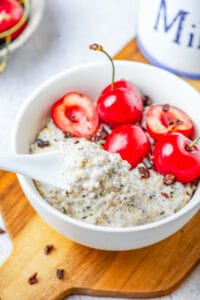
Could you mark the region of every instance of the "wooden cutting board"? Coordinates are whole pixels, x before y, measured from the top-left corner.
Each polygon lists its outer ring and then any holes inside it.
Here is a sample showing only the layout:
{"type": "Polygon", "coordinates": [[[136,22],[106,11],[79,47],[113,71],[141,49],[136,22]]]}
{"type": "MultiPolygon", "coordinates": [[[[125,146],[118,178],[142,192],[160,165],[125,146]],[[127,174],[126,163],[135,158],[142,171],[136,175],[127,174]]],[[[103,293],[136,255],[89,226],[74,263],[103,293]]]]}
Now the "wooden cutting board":
{"type": "MultiPolygon", "coordinates": [[[[122,252],[113,252],[96,250],[79,245],[65,238],[53,230],[39,217],[31,207],[22,192],[15,175],[7,172],[0,171],[0,209],[13,243],[13,249],[11,255],[0,269],[0,300],[61,299],[65,296],[73,294],[83,294],[99,296],[130,297],[139,297],[144,298],[165,295],[173,291],[183,280],[199,261],[200,255],[200,212],[184,227],[169,238],[155,245],[141,249],[122,252]],[[27,279],[37,271],[38,284],[30,285],[27,279]],[[48,244],[53,244],[55,248],[49,255],[44,255],[44,247],[48,244]],[[57,268],[65,269],[64,279],[59,279],[55,276],[57,268]]],[[[138,51],[135,41],[133,40],[115,57],[119,59],[146,61],[138,51]]],[[[200,81],[190,82],[200,89],[200,81]]]]}

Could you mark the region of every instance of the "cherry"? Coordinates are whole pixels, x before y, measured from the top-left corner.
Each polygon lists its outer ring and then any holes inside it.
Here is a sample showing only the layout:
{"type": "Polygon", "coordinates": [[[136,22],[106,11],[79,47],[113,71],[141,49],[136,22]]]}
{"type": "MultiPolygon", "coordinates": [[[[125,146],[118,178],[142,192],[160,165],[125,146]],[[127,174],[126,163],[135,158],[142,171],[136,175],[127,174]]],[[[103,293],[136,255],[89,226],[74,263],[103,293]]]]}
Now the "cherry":
{"type": "Polygon", "coordinates": [[[29,14],[29,10],[30,6],[29,4],[29,0],[24,0],[20,1],[14,0],[1,0],[0,3],[0,41],[3,41],[5,45],[7,51],[0,64],[0,72],[1,72],[5,69],[7,62],[9,51],[9,45],[12,41],[13,40],[19,36],[25,28],[26,27],[29,14]]]}
{"type": "Polygon", "coordinates": [[[16,0],[1,0],[0,5],[0,33],[4,33],[5,34],[4,39],[5,37],[10,35],[10,39],[12,40],[14,39],[24,30],[25,26],[25,21],[27,20],[21,20],[23,16],[24,16],[24,9],[20,2],[16,0]],[[17,25],[20,21],[21,21],[21,25],[17,26],[16,30],[9,32],[6,33],[4,32],[7,31],[17,25]]]}
{"type": "Polygon", "coordinates": [[[144,131],[139,126],[131,124],[127,124],[116,127],[113,130],[108,136],[106,140],[104,145],[104,149],[112,153],[119,153],[122,159],[127,160],[130,164],[132,168],[136,167],[138,163],[140,163],[148,154],[150,150],[150,143],[144,131]]]}
{"type": "Polygon", "coordinates": [[[80,137],[86,137],[92,135],[96,130],[98,126],[99,122],[98,114],[95,107],[93,103],[87,96],[77,92],[69,92],[63,97],[54,103],[51,110],[51,114],[55,125],[63,131],[73,136],[80,137]]]}
{"type": "Polygon", "coordinates": [[[146,127],[148,132],[153,138],[157,140],[163,136],[163,134],[165,134],[171,132],[179,132],[183,134],[188,137],[193,133],[194,126],[192,122],[185,112],[174,106],[172,106],[167,104],[163,105],[158,104],[156,105],[152,105],[147,112],[146,119],[146,127]]]}
{"type": "Polygon", "coordinates": [[[193,142],[182,134],[180,133],[168,133],[161,138],[156,144],[154,150],[154,164],[157,171],[164,175],[169,174],[173,174],[176,180],[185,183],[191,182],[196,179],[200,176],[200,147],[197,146],[196,143],[199,139],[197,139],[193,142]]]}
{"type": "Polygon", "coordinates": [[[119,125],[129,123],[133,123],[140,122],[142,117],[143,107],[143,102],[141,94],[139,90],[133,84],[128,81],[124,80],[114,81],[115,73],[115,69],[113,61],[109,54],[105,51],[101,45],[93,44],[89,46],[90,49],[99,51],[104,53],[108,57],[111,62],[112,66],[112,83],[105,88],[101,93],[97,101],[97,108],[99,115],[100,119],[111,127],[113,128],[119,125]]]}

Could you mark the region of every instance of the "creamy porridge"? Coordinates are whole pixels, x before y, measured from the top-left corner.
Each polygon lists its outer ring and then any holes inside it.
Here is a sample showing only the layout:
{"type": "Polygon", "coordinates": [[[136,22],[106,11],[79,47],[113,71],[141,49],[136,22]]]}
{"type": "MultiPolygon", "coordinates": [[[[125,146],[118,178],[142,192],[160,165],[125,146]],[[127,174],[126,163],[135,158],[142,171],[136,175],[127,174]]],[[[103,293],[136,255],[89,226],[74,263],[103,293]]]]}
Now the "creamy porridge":
{"type": "Polygon", "coordinates": [[[163,176],[152,169],[149,169],[142,163],[135,168],[131,170],[129,163],[121,159],[119,154],[110,153],[102,149],[100,140],[96,143],[83,139],[68,137],[49,120],[46,125],[38,134],[34,142],[30,147],[30,153],[36,153],[60,149],[63,159],[63,167],[62,171],[63,179],[66,184],[66,190],[59,190],[52,186],[44,184],[40,182],[35,182],[37,189],[44,199],[51,205],[65,214],[73,218],[97,225],[110,226],[125,227],[154,222],[164,218],[173,214],[179,210],[188,203],[195,189],[195,184],[183,184],[179,182],[175,182],[169,185],[163,183],[163,176]]]}

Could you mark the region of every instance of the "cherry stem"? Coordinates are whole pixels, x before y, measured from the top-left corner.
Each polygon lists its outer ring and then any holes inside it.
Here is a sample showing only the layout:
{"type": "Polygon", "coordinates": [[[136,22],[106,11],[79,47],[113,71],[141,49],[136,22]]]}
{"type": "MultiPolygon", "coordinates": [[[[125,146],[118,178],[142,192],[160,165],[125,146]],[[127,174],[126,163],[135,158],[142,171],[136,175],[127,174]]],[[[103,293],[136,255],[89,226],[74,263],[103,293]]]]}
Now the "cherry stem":
{"type": "Polygon", "coordinates": [[[200,141],[200,136],[198,137],[191,142],[188,146],[190,147],[188,148],[191,148],[195,145],[200,141]]]}
{"type": "Polygon", "coordinates": [[[107,56],[110,61],[112,65],[112,75],[111,88],[113,91],[114,87],[115,71],[115,68],[114,63],[111,57],[103,48],[104,47],[98,44],[94,43],[94,44],[89,45],[89,49],[102,52],[107,56]]]}

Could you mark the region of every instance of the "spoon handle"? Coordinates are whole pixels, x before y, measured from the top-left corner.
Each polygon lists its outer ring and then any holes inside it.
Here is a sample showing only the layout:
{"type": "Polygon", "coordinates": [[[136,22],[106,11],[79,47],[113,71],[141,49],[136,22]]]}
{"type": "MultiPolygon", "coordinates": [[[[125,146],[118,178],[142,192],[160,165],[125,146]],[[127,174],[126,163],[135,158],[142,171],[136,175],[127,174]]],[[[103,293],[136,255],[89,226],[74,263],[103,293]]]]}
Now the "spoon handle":
{"type": "Polygon", "coordinates": [[[59,155],[57,151],[48,152],[37,154],[9,154],[11,153],[0,154],[0,169],[17,173],[30,177],[33,179],[40,180],[47,183],[51,183],[54,178],[58,178],[61,165],[59,158],[58,160],[59,155]]]}
{"type": "MultiPolygon", "coordinates": [[[[4,154],[0,154],[0,169],[13,172],[19,173],[23,173],[23,170],[26,174],[27,165],[29,158],[30,155],[26,154],[18,154],[2,153],[4,154]]],[[[31,162],[33,158],[31,156],[31,162]]]]}

